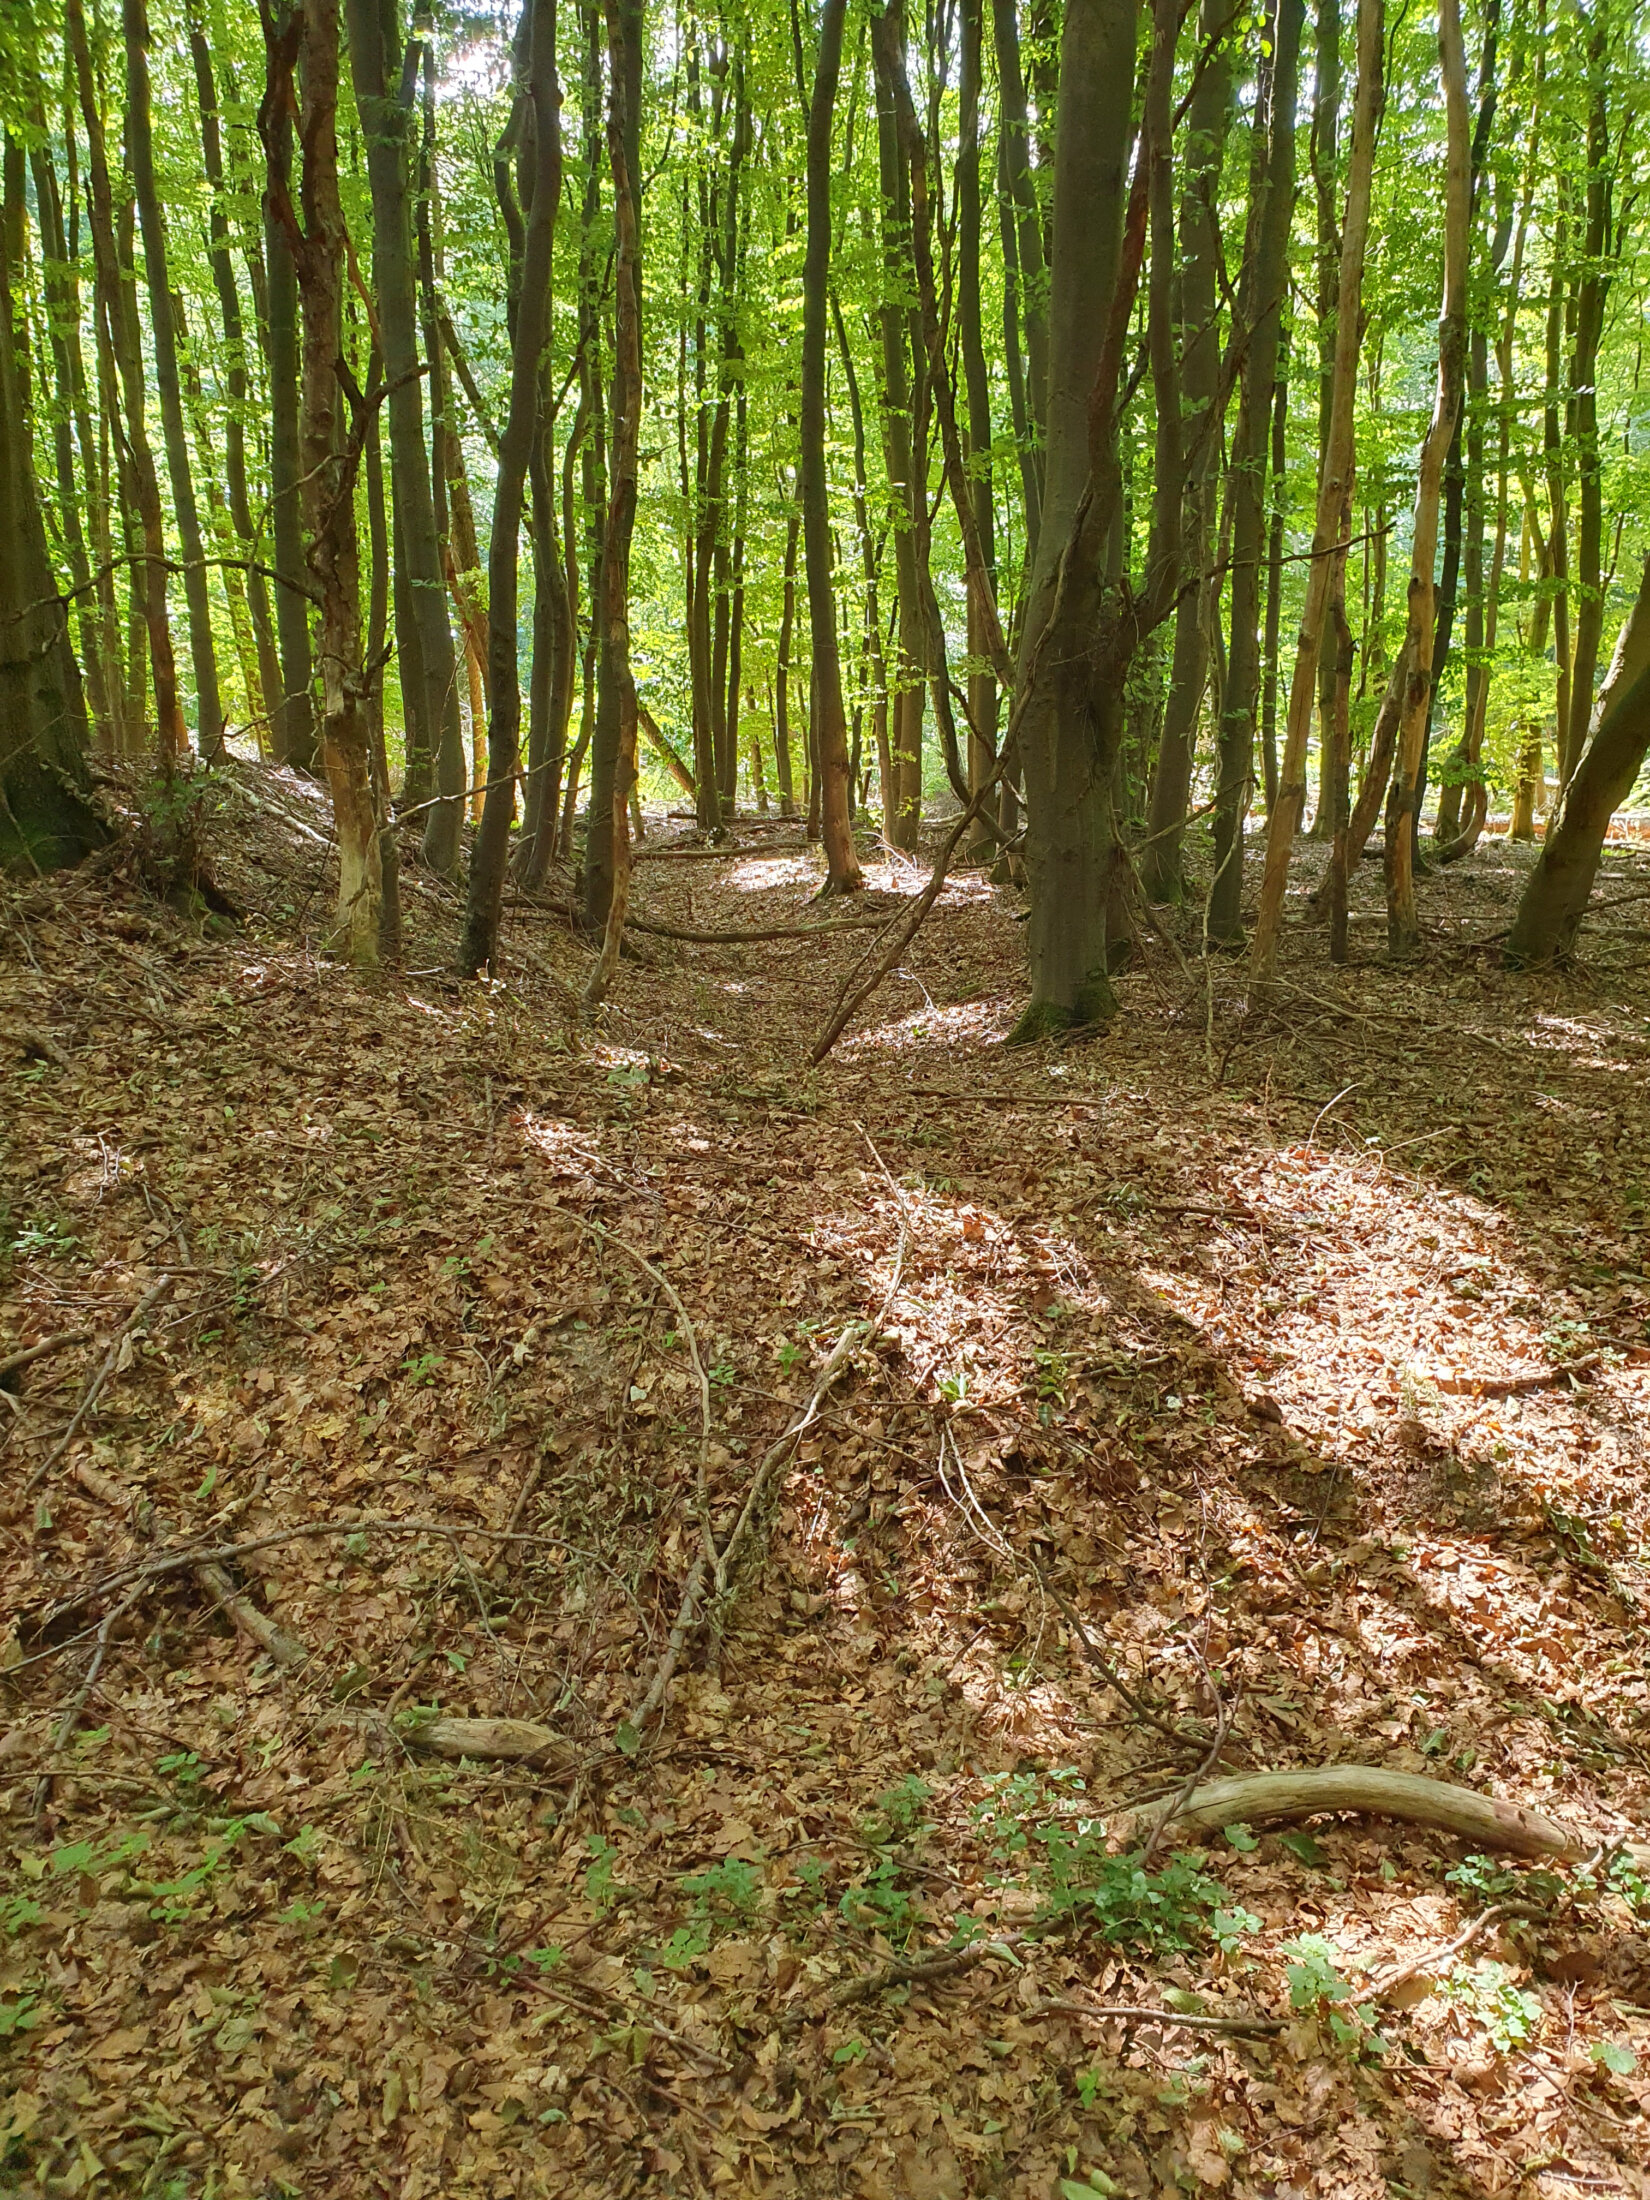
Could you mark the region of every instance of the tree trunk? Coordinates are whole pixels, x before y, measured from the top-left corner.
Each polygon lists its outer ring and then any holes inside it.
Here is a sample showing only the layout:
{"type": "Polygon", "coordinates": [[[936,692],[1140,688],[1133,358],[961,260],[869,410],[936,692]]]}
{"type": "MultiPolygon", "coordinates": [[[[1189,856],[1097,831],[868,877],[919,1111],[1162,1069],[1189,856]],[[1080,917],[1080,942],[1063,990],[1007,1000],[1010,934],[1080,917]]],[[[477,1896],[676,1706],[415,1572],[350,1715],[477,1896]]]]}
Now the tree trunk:
{"type": "Polygon", "coordinates": [[[831,137],[838,86],[846,0],[823,0],[815,78],[807,115],[807,238],[804,268],[804,318],[801,372],[801,494],[812,657],[811,720],[817,756],[827,893],[856,892],[863,885],[849,817],[847,729],[841,681],[828,502],[825,431],[826,334],[831,256],[831,137]]]}
{"type": "MultiPolygon", "coordinates": [[[[281,672],[280,694],[272,728],[276,761],[308,773],[318,762],[312,662],[303,537],[300,443],[301,377],[297,280],[290,240],[274,210],[278,194],[291,195],[292,125],[289,88],[277,95],[270,84],[260,116],[268,164],[264,219],[268,298],[266,328],[270,409],[271,522],[278,580],[274,594],[281,672]]],[[[273,0],[272,26],[277,40],[285,37],[295,11],[295,0],[273,0]]]]}
{"type": "MultiPolygon", "coordinates": [[[[625,816],[635,751],[634,714],[627,715],[629,562],[636,482],[620,479],[621,446],[628,444],[633,459],[640,421],[625,414],[623,386],[629,370],[619,357],[616,303],[614,376],[611,412],[612,459],[595,613],[600,639],[596,658],[597,706],[591,750],[591,778],[585,873],[585,918],[590,927],[606,931],[614,898],[627,889],[629,852],[625,816]],[[605,623],[617,605],[625,632],[609,637],[605,623]],[[619,573],[608,570],[616,550],[623,562],[619,573]]],[[[606,0],[610,83],[608,125],[609,162],[617,193],[619,165],[623,167],[631,197],[630,220],[639,224],[640,122],[643,29],[641,0],[606,0]]],[[[633,270],[636,314],[640,313],[639,233],[633,270]]],[[[617,230],[621,214],[616,202],[613,219],[617,230]]],[[[634,395],[640,404],[639,380],[634,395]]]]}
{"type": "Polygon", "coordinates": [[[795,621],[797,563],[801,519],[799,499],[793,502],[788,518],[782,578],[781,617],[776,650],[775,694],[775,758],[781,817],[794,818],[797,813],[790,734],[789,689],[795,621]]]}
{"type": "MultiPolygon", "coordinates": [[[[980,97],[985,0],[963,0],[959,141],[955,185],[958,228],[958,319],[968,411],[967,454],[975,525],[987,581],[994,595],[998,588],[992,465],[992,428],[989,375],[984,342],[981,303],[980,97]]],[[[980,608],[970,596],[967,648],[975,666],[968,678],[969,743],[967,776],[971,793],[978,794],[995,769],[1000,689],[995,672],[982,666],[986,653],[986,634],[980,608]]],[[[990,815],[983,814],[970,836],[969,853],[974,862],[988,862],[996,842],[990,815]]]]}
{"type": "Polygon", "coordinates": [[[530,124],[531,195],[528,202],[512,353],[509,405],[501,438],[488,561],[490,704],[487,757],[487,793],[471,859],[460,969],[468,977],[495,966],[520,744],[521,695],[517,654],[519,538],[528,477],[539,420],[542,357],[549,334],[554,236],[561,185],[560,92],[556,70],[556,0],[527,0],[529,28],[525,81],[517,91],[516,106],[521,125],[530,124]]]}
{"type": "MultiPolygon", "coordinates": [[[[346,238],[339,192],[336,119],[340,49],[338,0],[308,0],[303,17],[264,23],[270,50],[269,87],[260,119],[270,146],[270,120],[292,101],[293,72],[303,43],[298,131],[304,149],[299,216],[271,155],[271,199],[291,251],[303,308],[303,378],[300,463],[308,563],[320,609],[319,636],[322,683],[322,750],[332,799],[339,860],[337,940],[352,961],[364,966],[379,960],[386,892],[383,841],[388,832],[386,789],[375,785],[361,648],[355,482],[365,434],[364,412],[346,426],[339,409],[345,390],[354,387],[343,352],[342,291],[346,238]]],[[[386,929],[399,930],[391,911],[386,929]]]]}
{"type": "Polygon", "coordinates": [[[1214,944],[1230,946],[1242,942],[1241,907],[1244,883],[1244,823],[1252,794],[1257,707],[1260,687],[1260,598],[1265,538],[1265,467],[1294,191],[1296,94],[1303,0],[1273,0],[1269,110],[1252,169],[1249,276],[1239,296],[1246,337],[1239,413],[1232,444],[1231,600],[1229,653],[1220,726],[1214,834],[1214,875],[1207,904],[1206,931],[1214,944]]]}
{"type": "Polygon", "coordinates": [[[246,592],[258,668],[259,708],[271,725],[281,697],[280,666],[265,574],[254,566],[261,561],[247,478],[244,423],[248,400],[247,359],[240,297],[231,256],[220,116],[211,48],[203,19],[193,18],[189,34],[199,106],[204,168],[212,194],[210,217],[210,261],[224,335],[228,400],[224,425],[224,458],[229,514],[244,557],[256,562],[246,575],[246,592]]]}
{"type": "Polygon", "coordinates": [[[1183,331],[1181,379],[1188,451],[1183,554],[1196,579],[1177,602],[1168,693],[1148,804],[1148,836],[1139,861],[1142,886],[1149,901],[1177,903],[1186,898],[1181,849],[1193,771],[1198,723],[1208,682],[1209,636],[1220,585],[1212,557],[1215,494],[1220,462],[1222,390],[1218,281],[1220,242],[1215,206],[1232,104],[1232,57],[1224,32],[1230,15],[1224,0],[1202,0],[1198,27],[1201,40],[1218,39],[1191,98],[1180,214],[1179,315],[1183,331]]]}
{"type": "Polygon", "coordinates": [[[1410,664],[1398,733],[1392,791],[1387,810],[1385,849],[1389,951],[1397,957],[1414,952],[1419,936],[1413,877],[1414,827],[1419,798],[1423,739],[1431,695],[1434,639],[1434,572],[1442,475],[1462,403],[1466,344],[1466,280],[1470,227],[1470,124],[1458,0],[1440,0],[1438,34],[1447,131],[1443,292],[1434,414],[1421,451],[1415,504],[1407,628],[1410,664]]]}
{"type": "Polygon", "coordinates": [[[1001,224],[1005,273],[1005,342],[1023,486],[1027,575],[1034,570],[1039,545],[1045,472],[1049,359],[1049,324],[1042,226],[1030,156],[1027,97],[1021,65],[1017,0],[992,0],[1000,107],[1001,224]]]}
{"type": "Polygon", "coordinates": [[[176,329],[168,269],[165,226],[153,162],[148,51],[150,40],[146,0],[122,0],[126,62],[128,152],[142,232],[155,373],[174,512],[182,555],[196,701],[198,750],[209,763],[224,756],[224,726],[210,607],[210,589],[185,426],[176,329]]]}
{"type": "Polygon", "coordinates": [[[1107,908],[1116,848],[1110,784],[1121,727],[1121,683],[1107,678],[1118,605],[1105,583],[1106,546],[1122,503],[1114,407],[1126,316],[1143,251],[1145,203],[1125,236],[1136,25],[1135,0],[1067,0],[1060,48],[1061,122],[1056,139],[1050,299],[1047,455],[1042,523],[1023,636],[1011,740],[1017,734],[1024,762],[1031,996],[1012,1037],[1029,1042],[1056,1028],[1105,1020],[1117,1005],[1108,974],[1107,908]]]}
{"type": "Polygon", "coordinates": [[[1577,544],[1575,645],[1568,714],[1559,727],[1559,777],[1567,785],[1586,743],[1593,706],[1593,688],[1604,621],[1602,470],[1597,411],[1598,357],[1609,288],[1612,241],[1612,154],[1607,100],[1606,9],[1596,1],[1587,52],[1590,81],[1587,132],[1586,212],[1582,262],[1574,292],[1575,329],[1570,380],[1570,432],[1576,448],[1579,507],[1577,544]]]}
{"type": "Polygon", "coordinates": [[[466,778],[457,672],[433,496],[430,454],[426,444],[419,353],[419,317],[408,187],[414,114],[412,68],[403,69],[396,0],[347,0],[351,62],[365,145],[373,215],[373,274],[387,393],[391,476],[410,618],[417,625],[417,696],[403,680],[404,701],[435,756],[438,796],[426,813],[423,843],[425,858],[440,875],[453,876],[459,864],[466,778]]]}
{"type": "MultiPolygon", "coordinates": [[[[99,317],[118,378],[124,421],[124,467],[142,538],[142,610],[156,705],[158,741],[163,759],[172,760],[187,754],[188,740],[181,709],[166,598],[166,543],[159,484],[145,427],[146,379],[133,297],[123,279],[101,110],[81,0],[66,0],[65,23],[87,139],[91,220],[99,317]]],[[[112,377],[104,394],[111,403],[116,393],[112,377]]]]}
{"type": "MultiPolygon", "coordinates": [[[[1292,850],[1306,799],[1305,772],[1321,641],[1327,627],[1338,639],[1331,606],[1341,604],[1344,626],[1344,572],[1350,532],[1355,473],[1354,415],[1362,328],[1362,285],[1370,215],[1375,142],[1383,102],[1384,0],[1359,0],[1357,28],[1357,84],[1334,317],[1335,334],[1328,428],[1319,483],[1312,554],[1291,682],[1277,798],[1269,815],[1266,854],[1252,957],[1252,985],[1262,992],[1273,982],[1292,850]]],[[[1331,909],[1344,898],[1346,870],[1345,825],[1337,815],[1332,870],[1341,883],[1330,890],[1331,909]]],[[[1334,786],[1326,758],[1323,783],[1334,786]]]]}
{"type": "Polygon", "coordinates": [[[10,302],[24,294],[20,271],[12,267],[4,223],[0,225],[0,346],[0,871],[40,873],[78,860],[108,837],[87,796],[85,753],[89,730],[65,605],[57,594],[36,489],[26,393],[26,365],[15,353],[10,302]]]}
{"type": "Polygon", "coordinates": [[[1634,608],[1624,627],[1600,697],[1591,739],[1565,790],[1561,807],[1528,881],[1503,953],[1509,968],[1537,968],[1570,957],[1586,908],[1612,814],[1628,795],[1650,748],[1650,562],[1647,558],[1634,608]]]}

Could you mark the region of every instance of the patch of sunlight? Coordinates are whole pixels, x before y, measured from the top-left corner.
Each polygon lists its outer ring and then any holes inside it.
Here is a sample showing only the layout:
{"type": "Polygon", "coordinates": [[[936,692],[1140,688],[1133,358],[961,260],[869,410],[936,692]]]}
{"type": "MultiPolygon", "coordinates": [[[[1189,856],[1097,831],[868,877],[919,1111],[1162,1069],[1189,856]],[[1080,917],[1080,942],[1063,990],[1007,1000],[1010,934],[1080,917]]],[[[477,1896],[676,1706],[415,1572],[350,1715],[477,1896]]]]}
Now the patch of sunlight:
{"type": "Polygon", "coordinates": [[[818,868],[810,852],[747,857],[737,862],[722,882],[736,891],[747,893],[771,891],[788,884],[817,885],[819,874],[818,868]]]}
{"type": "Polygon", "coordinates": [[[839,1044],[838,1055],[845,1057],[866,1053],[896,1053],[938,1043],[953,1044],[968,1040],[988,1040],[997,1036],[1005,1014],[1003,1003],[989,1000],[963,1003],[948,1007],[927,1005],[901,1018],[852,1035],[839,1044]]]}

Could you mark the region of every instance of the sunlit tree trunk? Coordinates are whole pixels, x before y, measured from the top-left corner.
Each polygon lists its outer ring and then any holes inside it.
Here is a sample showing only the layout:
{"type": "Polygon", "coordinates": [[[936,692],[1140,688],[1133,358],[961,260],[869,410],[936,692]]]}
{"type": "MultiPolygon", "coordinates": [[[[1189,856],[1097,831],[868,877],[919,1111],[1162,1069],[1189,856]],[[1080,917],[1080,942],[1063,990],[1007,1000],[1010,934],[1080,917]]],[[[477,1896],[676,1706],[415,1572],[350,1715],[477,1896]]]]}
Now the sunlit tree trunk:
{"type": "Polygon", "coordinates": [[[1398,731],[1392,791],[1387,810],[1385,848],[1389,950],[1396,956],[1413,952],[1419,938],[1413,874],[1414,818],[1419,799],[1422,748],[1431,693],[1434,638],[1434,569],[1443,468],[1454,435],[1463,395],[1466,342],[1466,266],[1470,234],[1470,122],[1458,0],[1439,0],[1438,35],[1447,131],[1443,293],[1436,392],[1432,421],[1422,446],[1415,504],[1407,628],[1410,663],[1398,731]]]}
{"type": "Polygon", "coordinates": [[[848,800],[849,758],[841,679],[826,466],[826,337],[831,255],[831,138],[838,86],[846,0],[823,0],[815,77],[808,109],[807,160],[807,241],[804,268],[804,318],[801,372],[801,493],[812,659],[810,719],[817,758],[822,837],[827,865],[825,892],[844,893],[858,890],[864,884],[853,842],[848,800]]]}

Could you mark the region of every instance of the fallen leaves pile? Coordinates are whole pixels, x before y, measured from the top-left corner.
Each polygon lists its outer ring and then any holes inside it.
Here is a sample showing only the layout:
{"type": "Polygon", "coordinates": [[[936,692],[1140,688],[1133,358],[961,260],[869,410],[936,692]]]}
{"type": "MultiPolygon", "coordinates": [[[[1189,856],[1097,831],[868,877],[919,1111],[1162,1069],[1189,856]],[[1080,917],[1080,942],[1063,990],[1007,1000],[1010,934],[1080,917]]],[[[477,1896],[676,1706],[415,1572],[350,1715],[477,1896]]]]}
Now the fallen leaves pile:
{"type": "MultiPolygon", "coordinates": [[[[1327,968],[1319,931],[1291,930],[1276,1007],[1245,1009],[1241,965],[1203,965],[1149,934],[1113,1032],[1071,1049],[1002,1050],[1021,984],[1014,896],[962,873],[869,1011],[817,1072],[807,1047],[872,935],[700,944],[639,932],[597,1028],[574,1012],[590,956],[549,907],[511,908],[502,983],[455,985],[456,895],[410,872],[407,970],[363,982],[324,958],[329,823],[318,795],[288,774],[234,766],[203,827],[218,885],[245,922],[176,915],[124,856],[0,891],[0,2187],[21,2195],[837,2194],[894,2197],[1650,2193],[1650,1888],[1621,1845],[1650,1838],[1646,1384],[1650,1374],[1650,998],[1642,952],[1595,928],[1570,979],[1508,979],[1493,959],[1528,857],[1497,842],[1425,890],[1434,944],[1418,966],[1327,968]],[[1155,1818],[1200,1775],[1346,1762],[1431,1774],[1548,1812],[1602,1845],[1589,1871],[1468,1857],[1445,1835],[1363,1821],[1179,1839],[1155,1818]]],[[[654,831],[636,880],[637,913],[682,932],[831,922],[798,829],[752,822],[711,858],[654,831]]],[[[896,910],[922,874],[881,864],[872,905],[896,910]]],[[[1641,856],[1612,849],[1599,899],[1643,879],[1641,856]]]]}

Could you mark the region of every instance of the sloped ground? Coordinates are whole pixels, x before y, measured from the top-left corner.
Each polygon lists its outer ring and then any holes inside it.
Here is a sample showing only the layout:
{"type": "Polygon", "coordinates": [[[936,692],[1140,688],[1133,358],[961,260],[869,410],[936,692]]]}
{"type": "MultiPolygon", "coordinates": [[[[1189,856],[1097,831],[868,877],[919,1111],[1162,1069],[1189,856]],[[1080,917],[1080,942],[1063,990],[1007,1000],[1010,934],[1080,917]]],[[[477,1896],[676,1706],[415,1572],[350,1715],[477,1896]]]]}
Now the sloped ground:
{"type": "MultiPolygon", "coordinates": [[[[1292,933],[1281,1007],[1244,1020],[1239,967],[1185,963],[1155,940],[1111,1035],[1068,1051],[1004,1052],[1021,970],[1013,901],[965,873],[863,1021],[816,1074],[806,1046],[869,933],[728,947],[642,936],[597,1030],[572,1015],[589,959],[548,912],[512,909],[506,988],[453,986],[454,897],[413,875],[406,975],[363,984],[323,960],[327,818],[299,782],[237,766],[207,832],[219,885],[258,917],[203,933],[117,865],[5,890],[0,915],[5,1237],[0,1363],[36,1341],[86,1335],[2,1377],[0,2187],[16,2193],[897,2195],[1650,2193],[1650,1899],[1619,1861],[1595,1877],[1471,1864],[1447,1837],[1360,1821],[1159,1846],[1140,1877],[1117,1861],[1135,1805],[1180,1791],[1223,1726],[1226,1771],[1356,1761],[1430,1773],[1546,1810],[1604,1841],[1649,1837],[1645,1444],[1650,1295],[1644,943],[1631,927],[1646,859],[1612,854],[1587,970],[1568,982],[1505,979],[1493,959],[1526,858],[1495,843],[1424,894],[1436,946],[1412,972],[1379,963],[1375,865],[1358,882],[1364,961],[1335,973],[1314,931],[1292,933]],[[661,1721],[631,1724],[703,1547],[698,1478],[719,1541],[850,1323],[867,1325],[784,1470],[717,1638],[689,1637],[661,1721]],[[436,1716],[536,1719],[561,1739],[539,1762],[444,1762],[418,1742],[436,1716]],[[1262,2021],[1259,2036],[1090,2013],[1118,2007],[1262,2021]],[[180,1547],[217,1550],[231,1619],[180,1547]],[[946,1970],[933,1959],[969,1934],[999,1950],[946,1970]]],[[[638,870],[638,909],[684,930],[812,921],[813,855],[776,825],[719,858],[662,854],[638,870]]]]}

